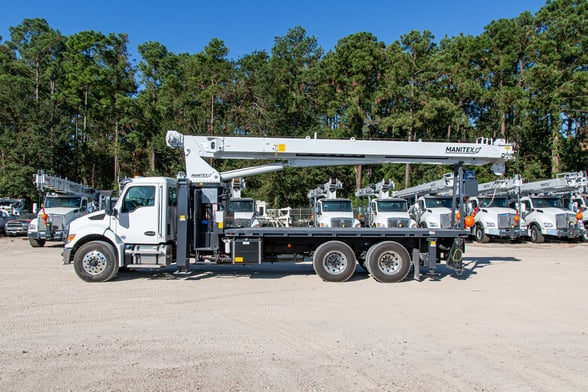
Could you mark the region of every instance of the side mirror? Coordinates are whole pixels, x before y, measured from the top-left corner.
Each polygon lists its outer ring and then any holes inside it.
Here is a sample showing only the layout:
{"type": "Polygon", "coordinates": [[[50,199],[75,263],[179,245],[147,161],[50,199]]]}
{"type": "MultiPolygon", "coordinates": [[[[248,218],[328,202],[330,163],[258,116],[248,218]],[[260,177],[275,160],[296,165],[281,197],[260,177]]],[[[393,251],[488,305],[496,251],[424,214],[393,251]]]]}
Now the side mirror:
{"type": "Polygon", "coordinates": [[[104,208],[106,215],[110,216],[114,214],[113,208],[113,204],[110,196],[107,196],[105,199],[104,204],[104,208]]]}

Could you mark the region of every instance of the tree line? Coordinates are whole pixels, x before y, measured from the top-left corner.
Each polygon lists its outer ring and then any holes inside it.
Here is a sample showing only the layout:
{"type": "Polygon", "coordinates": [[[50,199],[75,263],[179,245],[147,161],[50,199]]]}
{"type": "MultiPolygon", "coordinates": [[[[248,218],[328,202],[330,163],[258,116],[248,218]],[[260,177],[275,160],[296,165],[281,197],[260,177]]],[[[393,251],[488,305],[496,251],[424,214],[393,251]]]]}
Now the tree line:
{"type": "MultiPolygon", "coordinates": [[[[228,58],[229,50],[221,39],[213,38],[199,54],[173,53],[156,41],[138,45],[139,63],[130,58],[127,34],[84,31],[66,37],[42,19],[25,19],[20,25],[9,28],[10,38],[0,41],[0,195],[39,200],[31,176],[40,169],[101,189],[116,189],[121,178],[139,175],[174,175],[184,169],[183,155],[165,146],[165,132],[171,128],[190,135],[300,137],[316,134],[319,138],[338,138],[446,141],[474,141],[477,137],[502,138],[517,144],[517,159],[507,165],[507,175],[517,173],[529,180],[551,177],[560,172],[582,170],[588,167],[587,113],[588,109],[588,2],[575,0],[550,0],[534,15],[527,11],[514,18],[491,21],[479,36],[461,35],[437,40],[430,31],[411,31],[388,45],[369,32],[360,32],[341,38],[333,49],[326,52],[302,26],[292,27],[285,36],[276,37],[271,52],[257,51],[234,60],[228,58]]],[[[273,173],[247,179],[248,194],[276,206],[306,206],[306,192],[332,177],[342,180],[350,196],[355,188],[389,178],[400,188],[439,178],[449,168],[390,164],[377,166],[313,168],[273,173]]],[[[217,161],[213,163],[221,171],[253,164],[236,161],[217,161]]],[[[480,182],[493,178],[488,168],[475,168],[480,182]]]]}

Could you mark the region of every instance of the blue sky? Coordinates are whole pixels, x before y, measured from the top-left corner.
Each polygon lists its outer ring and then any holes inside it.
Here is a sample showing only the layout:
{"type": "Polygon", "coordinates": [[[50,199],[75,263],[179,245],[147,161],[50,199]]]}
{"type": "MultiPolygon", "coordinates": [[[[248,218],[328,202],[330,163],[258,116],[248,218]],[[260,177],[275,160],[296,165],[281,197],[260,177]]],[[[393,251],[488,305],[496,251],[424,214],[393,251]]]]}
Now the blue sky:
{"type": "Polygon", "coordinates": [[[285,35],[291,27],[302,26],[308,34],[316,37],[320,46],[327,51],[333,49],[339,39],[354,33],[365,31],[370,32],[388,45],[412,30],[430,30],[438,39],[464,34],[479,35],[492,20],[515,17],[525,10],[534,14],[545,4],[545,0],[464,0],[442,1],[427,0],[323,1],[319,0],[271,1],[243,1],[215,0],[210,1],[96,0],[91,1],[41,0],[4,0],[0,12],[0,34],[4,42],[10,38],[8,28],[19,24],[26,18],[45,18],[50,26],[65,35],[70,35],[87,30],[128,34],[130,43],[129,49],[133,58],[138,61],[136,46],[147,41],[158,41],[175,53],[198,53],[214,38],[222,39],[229,50],[229,58],[236,59],[257,50],[271,51],[275,37],[285,35]]]}

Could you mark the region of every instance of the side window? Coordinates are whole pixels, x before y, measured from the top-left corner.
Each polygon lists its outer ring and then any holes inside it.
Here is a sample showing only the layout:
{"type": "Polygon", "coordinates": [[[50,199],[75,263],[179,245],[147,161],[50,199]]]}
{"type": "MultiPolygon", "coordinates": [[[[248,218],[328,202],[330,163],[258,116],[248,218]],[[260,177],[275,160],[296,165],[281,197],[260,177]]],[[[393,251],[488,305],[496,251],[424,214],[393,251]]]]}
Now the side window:
{"type": "Polygon", "coordinates": [[[177,191],[175,187],[171,187],[169,188],[168,201],[168,206],[177,206],[177,191]]]}
{"type": "Polygon", "coordinates": [[[133,186],[135,187],[130,187],[124,197],[122,204],[122,212],[129,212],[141,207],[154,206],[155,202],[155,186],[133,186]]]}
{"type": "Polygon", "coordinates": [[[82,204],[81,208],[83,211],[87,210],[87,200],[83,199],[85,200],[82,200],[82,204]]]}

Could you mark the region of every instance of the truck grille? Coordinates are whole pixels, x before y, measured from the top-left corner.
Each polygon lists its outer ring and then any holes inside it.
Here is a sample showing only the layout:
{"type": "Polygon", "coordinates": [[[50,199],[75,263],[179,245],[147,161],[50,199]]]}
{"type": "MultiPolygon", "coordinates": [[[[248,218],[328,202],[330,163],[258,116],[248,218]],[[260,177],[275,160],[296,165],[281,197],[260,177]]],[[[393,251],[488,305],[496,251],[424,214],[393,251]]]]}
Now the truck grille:
{"type": "Polygon", "coordinates": [[[574,225],[575,221],[575,216],[570,214],[557,214],[556,217],[556,228],[559,229],[565,229],[569,228],[574,225]]]}
{"type": "MultiPolygon", "coordinates": [[[[17,221],[11,221],[6,223],[5,228],[6,232],[19,232],[23,231],[23,227],[27,226],[27,224],[17,221]]],[[[25,230],[26,232],[26,227],[25,230]]]]}
{"type": "Polygon", "coordinates": [[[388,227],[391,228],[407,228],[410,226],[410,222],[408,218],[389,218],[388,221],[388,227]]]}
{"type": "Polygon", "coordinates": [[[65,229],[64,220],[64,216],[62,215],[49,215],[48,219],[48,223],[51,222],[51,225],[52,231],[60,231],[65,229]]]}
{"type": "Polygon", "coordinates": [[[451,228],[451,221],[450,214],[441,214],[440,217],[440,222],[441,228],[451,228]]]}
{"type": "Polygon", "coordinates": [[[501,229],[505,229],[514,227],[515,225],[514,219],[515,215],[510,213],[506,213],[504,214],[499,214],[498,217],[498,228],[501,229]]]}
{"type": "Polygon", "coordinates": [[[353,225],[353,219],[351,218],[332,218],[331,221],[331,227],[352,227],[353,225]]]}

